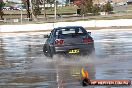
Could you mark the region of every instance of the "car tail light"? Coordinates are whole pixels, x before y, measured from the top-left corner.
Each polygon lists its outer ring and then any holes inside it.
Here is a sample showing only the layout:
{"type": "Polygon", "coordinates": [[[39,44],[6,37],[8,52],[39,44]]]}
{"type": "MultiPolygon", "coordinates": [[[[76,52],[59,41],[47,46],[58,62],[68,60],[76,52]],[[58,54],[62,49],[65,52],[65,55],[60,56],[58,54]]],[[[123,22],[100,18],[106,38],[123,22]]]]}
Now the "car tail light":
{"type": "Polygon", "coordinates": [[[83,41],[84,43],[88,43],[93,42],[93,39],[89,37],[88,38],[84,38],[83,41]]]}
{"type": "Polygon", "coordinates": [[[61,45],[64,44],[64,40],[60,39],[56,39],[58,40],[55,40],[55,44],[57,45],[61,45]]]}

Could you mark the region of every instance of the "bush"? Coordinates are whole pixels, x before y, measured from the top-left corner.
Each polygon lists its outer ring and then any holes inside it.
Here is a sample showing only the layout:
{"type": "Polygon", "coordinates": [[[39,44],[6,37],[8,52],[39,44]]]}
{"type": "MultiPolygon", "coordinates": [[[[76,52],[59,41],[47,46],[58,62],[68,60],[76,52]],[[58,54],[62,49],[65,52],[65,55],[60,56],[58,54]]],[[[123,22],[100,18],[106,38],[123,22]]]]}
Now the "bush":
{"type": "Polygon", "coordinates": [[[93,13],[92,12],[93,4],[92,0],[84,0],[80,6],[81,10],[81,14],[93,13]]]}
{"type": "Polygon", "coordinates": [[[0,17],[3,21],[3,14],[4,16],[3,10],[4,5],[5,7],[5,2],[4,4],[3,0],[1,0],[0,3],[0,17]]]}
{"type": "Polygon", "coordinates": [[[92,9],[92,13],[95,15],[98,15],[100,11],[100,7],[98,5],[94,5],[92,9]]]}
{"type": "Polygon", "coordinates": [[[107,2],[103,7],[103,11],[108,12],[114,11],[113,10],[113,8],[111,4],[109,3],[111,2],[107,2]]]}

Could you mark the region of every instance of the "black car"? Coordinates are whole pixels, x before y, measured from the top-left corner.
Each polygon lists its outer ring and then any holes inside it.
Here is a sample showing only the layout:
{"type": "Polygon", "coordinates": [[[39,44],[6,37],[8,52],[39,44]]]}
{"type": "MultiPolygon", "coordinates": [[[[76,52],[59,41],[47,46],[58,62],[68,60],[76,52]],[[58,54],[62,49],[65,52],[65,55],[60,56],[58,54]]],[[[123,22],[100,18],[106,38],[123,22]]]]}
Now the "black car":
{"type": "Polygon", "coordinates": [[[91,32],[87,32],[83,27],[79,26],[68,26],[66,27],[61,27],[55,28],[51,31],[50,35],[45,35],[44,38],[48,38],[45,43],[43,47],[43,51],[45,56],[53,57],[53,55],[57,54],[62,55],[62,54],[67,56],[68,55],[86,55],[91,53],[94,49],[94,41],[92,37],[91,36],[91,32]]]}

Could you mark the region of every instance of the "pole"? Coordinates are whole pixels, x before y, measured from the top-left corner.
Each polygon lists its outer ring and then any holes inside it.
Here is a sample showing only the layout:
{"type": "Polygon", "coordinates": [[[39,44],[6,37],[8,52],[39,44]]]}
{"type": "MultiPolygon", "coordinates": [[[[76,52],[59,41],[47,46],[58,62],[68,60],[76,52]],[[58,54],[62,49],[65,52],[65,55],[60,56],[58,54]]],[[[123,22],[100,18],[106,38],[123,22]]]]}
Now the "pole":
{"type": "Polygon", "coordinates": [[[57,10],[56,12],[57,8],[56,2],[58,1],[55,0],[54,5],[55,9],[54,7],[55,11],[54,9],[54,16],[56,20],[56,16],[57,10]]]}
{"type": "Polygon", "coordinates": [[[21,24],[22,22],[22,7],[21,9],[21,24]]]}
{"type": "Polygon", "coordinates": [[[128,5],[126,1],[126,15],[128,15],[128,5]]]}
{"type": "Polygon", "coordinates": [[[46,13],[45,4],[45,0],[43,0],[43,4],[44,16],[45,20],[46,18],[46,13]]]}
{"type": "Polygon", "coordinates": [[[22,22],[22,14],[23,16],[22,11],[22,2],[21,5],[21,24],[22,22]]]}
{"type": "Polygon", "coordinates": [[[32,8],[33,10],[32,2],[33,1],[29,0],[31,11],[31,19],[29,20],[32,20],[33,15],[33,11],[32,8]]]}

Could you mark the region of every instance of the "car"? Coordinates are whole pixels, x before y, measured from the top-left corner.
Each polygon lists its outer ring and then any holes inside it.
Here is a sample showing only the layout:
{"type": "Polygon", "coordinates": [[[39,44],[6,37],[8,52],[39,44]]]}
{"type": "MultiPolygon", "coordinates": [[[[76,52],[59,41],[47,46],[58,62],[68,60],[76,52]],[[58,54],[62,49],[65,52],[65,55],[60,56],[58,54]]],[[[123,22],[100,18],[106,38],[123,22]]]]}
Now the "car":
{"type": "Polygon", "coordinates": [[[21,7],[14,7],[13,10],[22,10],[21,7]]]}
{"type": "Polygon", "coordinates": [[[3,10],[10,10],[10,7],[3,7],[3,10]]]}
{"type": "Polygon", "coordinates": [[[44,35],[44,38],[48,38],[47,39],[44,45],[43,46],[43,51],[45,56],[52,57],[55,55],[64,55],[68,56],[75,55],[87,55],[91,53],[95,50],[94,47],[94,41],[92,37],[91,36],[91,32],[87,32],[82,26],[67,26],[65,27],[58,27],[53,29],[49,35],[44,35]]]}

